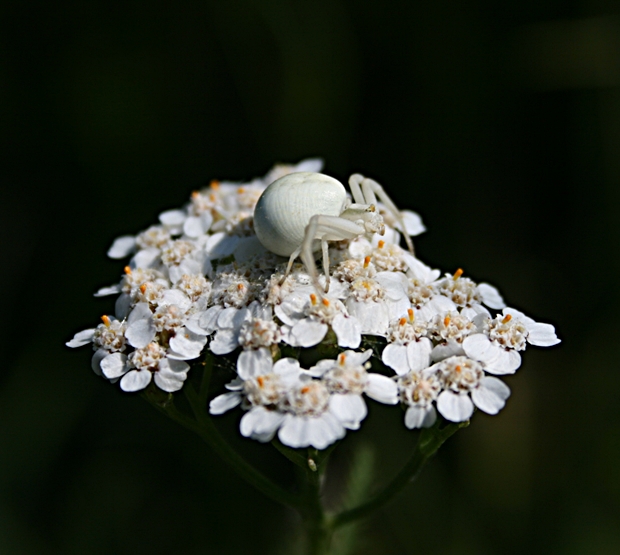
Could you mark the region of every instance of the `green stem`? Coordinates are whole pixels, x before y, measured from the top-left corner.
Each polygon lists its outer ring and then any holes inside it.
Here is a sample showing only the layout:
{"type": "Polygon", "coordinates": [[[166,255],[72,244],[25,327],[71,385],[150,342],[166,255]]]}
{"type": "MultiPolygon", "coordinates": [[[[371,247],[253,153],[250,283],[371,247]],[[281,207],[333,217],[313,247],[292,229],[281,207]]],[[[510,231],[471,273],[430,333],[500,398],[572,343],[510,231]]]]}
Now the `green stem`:
{"type": "Polygon", "coordinates": [[[331,521],[331,527],[335,529],[352,522],[366,517],[389,502],[409,483],[417,478],[427,460],[432,457],[443,443],[459,429],[468,425],[469,421],[462,423],[451,423],[442,428],[435,427],[423,431],[412,457],[390,483],[381,492],[359,506],[346,510],[334,516],[331,521]]]}
{"type": "MultiPolygon", "coordinates": [[[[302,511],[307,534],[308,555],[327,555],[332,533],[332,529],[327,520],[321,500],[321,474],[315,465],[312,469],[308,464],[303,475],[305,482],[303,489],[303,497],[304,501],[302,511]]],[[[318,457],[315,449],[308,449],[308,460],[314,460],[318,457]]]]}

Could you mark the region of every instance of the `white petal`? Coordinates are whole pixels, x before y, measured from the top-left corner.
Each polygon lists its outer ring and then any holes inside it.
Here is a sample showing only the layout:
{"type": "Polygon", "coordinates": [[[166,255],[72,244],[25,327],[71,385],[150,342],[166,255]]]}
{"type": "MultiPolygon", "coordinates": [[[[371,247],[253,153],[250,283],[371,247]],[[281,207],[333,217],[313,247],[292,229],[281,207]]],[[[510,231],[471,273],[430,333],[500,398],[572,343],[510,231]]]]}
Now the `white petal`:
{"type": "Polygon", "coordinates": [[[506,399],[510,396],[510,388],[499,379],[491,377],[485,377],[480,382],[479,386],[471,392],[473,403],[481,410],[489,414],[496,414],[504,407],[506,399]]]}
{"type": "Polygon", "coordinates": [[[190,258],[186,258],[178,265],[169,267],[168,272],[170,281],[175,284],[185,275],[198,275],[202,273],[202,263],[190,258]]]}
{"type": "Polygon", "coordinates": [[[237,362],[237,372],[240,377],[245,380],[251,379],[271,372],[273,367],[273,360],[271,354],[267,348],[254,350],[240,352],[237,362]]]}
{"type": "Polygon", "coordinates": [[[280,304],[275,306],[275,313],[281,321],[290,326],[294,326],[299,321],[305,318],[305,308],[308,303],[308,297],[296,294],[292,294],[287,296],[280,304]]]}
{"type": "Polygon", "coordinates": [[[361,421],[367,416],[367,409],[366,404],[360,395],[356,394],[333,394],[330,398],[329,405],[329,409],[338,419],[344,426],[350,429],[358,429],[361,421]]]}
{"type": "Polygon", "coordinates": [[[317,449],[324,449],[339,437],[339,432],[333,425],[332,419],[337,420],[334,416],[329,413],[325,413],[317,418],[308,418],[306,424],[306,436],[307,446],[311,446],[317,449]]]}
{"type": "Polygon", "coordinates": [[[162,295],[158,302],[158,306],[163,306],[176,305],[182,312],[186,312],[191,308],[192,303],[185,293],[177,289],[167,289],[162,295]]]}
{"type": "Polygon", "coordinates": [[[151,308],[150,310],[148,303],[143,302],[135,305],[133,309],[126,320],[129,325],[138,320],[147,319],[152,316],[151,308]]]}
{"type": "Polygon", "coordinates": [[[484,334],[472,334],[464,339],[462,346],[467,356],[486,364],[492,363],[498,360],[501,356],[501,352],[503,349],[493,342],[484,334]]]}
{"type": "Polygon", "coordinates": [[[304,447],[308,446],[307,428],[305,418],[290,414],[286,414],[285,418],[278,432],[278,437],[283,444],[295,448],[304,447]]]}
{"type": "Polygon", "coordinates": [[[409,364],[407,356],[407,346],[394,344],[387,344],[382,353],[382,362],[387,366],[391,368],[399,375],[403,375],[409,372],[409,364]]]}
{"type": "Polygon", "coordinates": [[[159,259],[161,252],[158,248],[149,248],[147,249],[143,249],[136,253],[131,259],[130,266],[134,268],[148,268],[154,266],[159,259]]]}
{"type": "MultiPolygon", "coordinates": [[[[386,296],[390,299],[395,300],[399,300],[407,296],[406,292],[409,286],[409,282],[405,274],[401,272],[390,272],[384,271],[376,274],[375,279],[384,288],[386,296]]],[[[405,311],[402,313],[406,313],[406,309],[405,311]]]]}
{"type": "Polygon", "coordinates": [[[295,324],[291,329],[291,333],[297,341],[297,344],[303,347],[311,347],[316,345],[322,341],[328,330],[328,326],[322,322],[309,318],[307,318],[295,324]]]}
{"type": "Polygon", "coordinates": [[[178,209],[173,209],[161,213],[159,216],[159,221],[164,225],[168,227],[177,228],[181,227],[187,217],[186,211],[178,209]]]}
{"type": "Polygon", "coordinates": [[[251,318],[251,311],[247,308],[240,309],[233,307],[227,307],[219,315],[217,321],[217,327],[221,329],[225,328],[234,329],[239,329],[243,323],[251,318]]]}
{"type": "Polygon", "coordinates": [[[352,258],[361,259],[370,254],[372,247],[371,243],[364,237],[360,236],[349,243],[348,251],[352,258]]]}
{"type": "Polygon", "coordinates": [[[528,327],[529,334],[528,335],[527,340],[530,344],[543,347],[552,346],[560,343],[560,339],[557,338],[554,327],[550,324],[540,323],[534,323],[528,327]]]}
{"type": "Polygon", "coordinates": [[[499,356],[494,360],[485,364],[485,371],[492,374],[499,375],[513,374],[521,366],[521,356],[517,351],[511,350],[506,350],[500,347],[499,350],[499,356]]]}
{"type": "Polygon", "coordinates": [[[125,336],[130,345],[137,349],[145,347],[152,342],[156,334],[156,328],[152,318],[138,320],[128,326],[125,332],[125,336]]]}
{"type": "Polygon", "coordinates": [[[79,332],[75,334],[72,340],[66,342],[66,346],[73,348],[79,347],[87,344],[92,342],[94,335],[95,329],[88,329],[79,332]]]}
{"type": "Polygon", "coordinates": [[[396,404],[398,401],[398,389],[395,381],[383,375],[375,373],[368,373],[368,382],[364,391],[366,395],[379,402],[387,404],[396,404]]]}
{"type": "Polygon", "coordinates": [[[341,347],[358,348],[361,342],[361,323],[354,317],[348,317],[340,313],[335,316],[331,325],[337,337],[339,346],[341,347]]]}
{"type": "Polygon", "coordinates": [[[119,352],[110,354],[102,359],[100,363],[100,367],[104,376],[109,379],[117,378],[125,374],[128,370],[126,362],[127,360],[127,356],[119,352]]]}
{"type": "Polygon", "coordinates": [[[502,311],[504,316],[509,315],[525,324],[528,329],[532,325],[536,323],[533,319],[527,316],[522,312],[518,310],[511,307],[505,307],[502,311]]]}
{"type": "Polygon", "coordinates": [[[260,319],[265,320],[273,320],[273,311],[271,305],[264,305],[258,301],[252,301],[247,307],[250,312],[251,317],[260,319]]]}
{"type": "MultiPolygon", "coordinates": [[[[263,406],[254,407],[243,416],[240,422],[240,431],[241,435],[245,437],[249,437],[253,434],[254,430],[255,423],[261,418],[262,414],[266,410],[263,406]]],[[[225,397],[223,395],[219,397],[225,397]]],[[[232,395],[230,394],[224,394],[227,395],[232,395]]]]}
{"type": "Polygon", "coordinates": [[[260,435],[263,438],[268,441],[272,439],[276,431],[284,420],[284,413],[273,410],[265,410],[265,411],[261,419],[256,424],[255,429],[255,433],[260,435]]]}
{"type": "MultiPolygon", "coordinates": [[[[272,371],[276,374],[278,374],[283,381],[291,384],[297,381],[302,371],[298,360],[296,359],[287,357],[278,360],[273,366],[272,371]]],[[[260,350],[268,351],[267,347],[260,350]]]]}
{"type": "Polygon", "coordinates": [[[116,284],[118,285],[109,286],[101,288],[93,295],[96,297],[102,297],[121,293],[121,289],[120,285],[116,284]]]}
{"type": "Polygon", "coordinates": [[[211,333],[217,329],[217,321],[222,310],[223,310],[223,306],[217,305],[211,307],[204,312],[201,316],[199,320],[199,324],[207,333],[211,333]]]}
{"type": "Polygon", "coordinates": [[[211,259],[217,259],[232,255],[241,237],[226,234],[224,233],[217,233],[210,236],[206,246],[207,253],[211,259]]]}
{"type": "Polygon", "coordinates": [[[432,405],[426,408],[415,406],[409,406],[405,415],[405,424],[407,428],[412,429],[432,426],[436,420],[436,413],[435,409],[432,405]]]}
{"type": "Polygon", "coordinates": [[[438,278],[440,274],[440,270],[434,270],[406,251],[404,251],[403,256],[408,267],[413,275],[414,280],[422,284],[430,283],[438,278]]]}
{"type": "Polygon", "coordinates": [[[151,372],[147,370],[139,370],[131,370],[122,377],[120,384],[121,389],[127,392],[134,392],[145,388],[150,382],[152,378],[151,372]]]}
{"type": "Polygon", "coordinates": [[[480,283],[477,287],[478,292],[481,294],[484,304],[489,307],[495,309],[501,309],[506,306],[504,301],[499,292],[496,288],[489,284],[485,283],[480,283]]]}
{"type": "Polygon", "coordinates": [[[164,391],[171,393],[179,390],[182,388],[183,384],[187,377],[187,372],[175,372],[168,368],[163,367],[160,362],[160,368],[154,375],[155,384],[164,391]]]}
{"type": "Polygon", "coordinates": [[[468,420],[471,416],[473,412],[474,406],[469,396],[456,394],[450,391],[444,391],[438,396],[437,403],[437,408],[444,418],[453,422],[462,422],[468,420]]]}
{"type": "Polygon", "coordinates": [[[224,329],[217,332],[214,338],[209,345],[209,349],[216,355],[222,355],[231,353],[239,346],[238,333],[228,329],[224,329]]]}
{"type": "Polygon", "coordinates": [[[192,332],[186,328],[182,328],[169,340],[170,347],[178,357],[170,354],[171,358],[176,358],[186,360],[197,358],[200,354],[207,341],[206,337],[192,332]]]}
{"type": "Polygon", "coordinates": [[[449,357],[453,356],[457,356],[466,355],[461,344],[454,340],[449,340],[448,342],[441,344],[436,345],[431,352],[431,359],[433,362],[437,362],[449,357]]]}
{"type": "Polygon", "coordinates": [[[346,303],[347,308],[350,314],[358,319],[362,327],[362,334],[385,335],[387,331],[389,323],[389,313],[386,304],[381,302],[359,302],[349,297],[346,303]]]}
{"type": "Polygon", "coordinates": [[[240,239],[235,247],[233,254],[236,262],[242,264],[250,260],[255,257],[264,257],[268,255],[268,251],[263,246],[255,235],[244,237],[240,239]]]}
{"type": "Polygon", "coordinates": [[[197,312],[188,318],[184,320],[185,327],[194,333],[200,335],[208,335],[209,333],[200,326],[199,322],[205,312],[197,312]]]}
{"type": "Polygon", "coordinates": [[[203,223],[201,217],[191,216],[184,221],[183,226],[183,233],[187,236],[193,238],[197,238],[204,234],[208,229],[204,229],[203,223]]]}
{"type": "Polygon", "coordinates": [[[427,338],[421,338],[417,341],[412,341],[407,347],[407,357],[410,370],[417,371],[422,370],[430,366],[431,360],[432,342],[427,338]]]}
{"type": "Polygon", "coordinates": [[[405,229],[407,233],[411,236],[416,236],[426,231],[426,229],[422,222],[421,217],[417,213],[407,210],[402,210],[400,213],[405,225],[405,229]]]}
{"type": "Polygon", "coordinates": [[[93,355],[91,362],[91,367],[95,373],[100,376],[102,375],[100,364],[103,359],[104,358],[109,355],[109,352],[103,349],[98,349],[93,355]]]}
{"type": "Polygon", "coordinates": [[[292,168],[294,172],[304,172],[319,173],[322,169],[324,165],[323,159],[319,158],[309,158],[303,160],[297,164],[292,168]]]}
{"type": "Polygon", "coordinates": [[[373,350],[371,349],[364,350],[366,351],[359,352],[348,350],[343,353],[346,357],[347,363],[354,366],[362,365],[369,360],[372,355],[373,350]]]}
{"type": "Polygon", "coordinates": [[[117,238],[116,238],[107,253],[107,256],[113,259],[121,259],[127,256],[133,252],[135,245],[135,240],[134,236],[122,236],[117,238]]]}
{"type": "Polygon", "coordinates": [[[241,403],[242,397],[240,393],[236,392],[228,392],[230,393],[225,393],[214,398],[209,405],[209,410],[212,415],[220,415],[237,406],[241,403]]]}
{"type": "Polygon", "coordinates": [[[122,320],[126,318],[129,313],[131,306],[132,301],[130,295],[123,293],[117,299],[115,303],[115,315],[117,319],[122,320]]]}

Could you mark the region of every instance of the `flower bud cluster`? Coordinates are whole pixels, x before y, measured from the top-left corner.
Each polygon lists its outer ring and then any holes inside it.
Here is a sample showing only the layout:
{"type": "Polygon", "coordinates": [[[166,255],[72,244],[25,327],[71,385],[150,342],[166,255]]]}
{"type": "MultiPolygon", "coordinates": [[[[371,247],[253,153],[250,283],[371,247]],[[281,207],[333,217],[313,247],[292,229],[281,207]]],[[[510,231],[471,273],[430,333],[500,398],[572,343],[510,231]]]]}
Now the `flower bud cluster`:
{"type": "Polygon", "coordinates": [[[245,411],[239,427],[243,436],[267,442],[277,434],[281,442],[292,447],[312,446],[321,449],[359,427],[367,412],[365,396],[386,404],[401,404],[405,409],[405,425],[411,429],[433,425],[439,412],[447,421],[460,422],[469,419],[475,407],[492,415],[502,409],[511,391],[497,376],[516,372],[522,362],[520,353],[527,345],[550,346],[559,343],[552,325],[537,322],[506,305],[495,287],[463,276],[462,270],[442,275],[399,246],[402,232],[414,237],[425,230],[417,213],[401,211],[405,230],[380,203],[377,218],[384,235],[369,234],[329,245],[330,275],[318,277],[326,292],[318,291],[302,264],[296,262],[287,275],[286,260],[266,251],[253,232],[253,209],[263,190],[275,179],[294,171],[321,171],[320,160],[306,160],[295,166],[277,166],[263,178],[246,183],[212,182],[206,189],[194,192],[186,207],[161,213],[157,224],[134,236],[119,237],[107,253],[113,259],[130,258],[119,283],[99,290],[96,296],[117,295],[114,314],[103,316],[101,325],[77,333],[67,346],[93,345],[92,366],[95,372],[129,392],[142,390],[151,384],[171,394],[182,389],[192,362],[209,351],[212,356],[228,356],[236,360],[237,377],[210,403],[211,414],[220,414],[238,406],[245,411]],[[322,343],[338,348],[339,354],[305,370],[294,358],[280,358],[283,348],[310,349],[322,343]],[[371,357],[382,371],[370,373],[371,357]],[[361,347],[366,339],[372,342],[373,349],[361,347]]]}

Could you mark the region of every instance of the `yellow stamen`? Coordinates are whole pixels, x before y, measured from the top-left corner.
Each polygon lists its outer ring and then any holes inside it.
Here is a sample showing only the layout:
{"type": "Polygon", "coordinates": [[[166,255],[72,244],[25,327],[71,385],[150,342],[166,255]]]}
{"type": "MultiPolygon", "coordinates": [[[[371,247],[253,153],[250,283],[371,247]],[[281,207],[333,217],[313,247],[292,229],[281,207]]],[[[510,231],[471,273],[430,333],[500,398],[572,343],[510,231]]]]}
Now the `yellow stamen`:
{"type": "Polygon", "coordinates": [[[455,368],[455,372],[458,373],[462,372],[461,371],[461,366],[459,365],[458,364],[455,368]]]}
{"type": "Polygon", "coordinates": [[[330,304],[329,300],[325,298],[323,298],[322,301],[321,301],[324,306],[328,307],[330,304]]]}
{"type": "Polygon", "coordinates": [[[364,259],[364,262],[363,267],[366,268],[367,268],[370,263],[371,259],[371,257],[370,256],[366,256],[364,259]]]}
{"type": "Polygon", "coordinates": [[[411,307],[410,309],[409,307],[408,312],[409,321],[413,323],[413,322],[415,319],[414,311],[411,307]]]}
{"type": "Polygon", "coordinates": [[[237,193],[239,194],[243,194],[245,191],[246,190],[242,187],[240,187],[237,189],[237,193]]]}
{"type": "Polygon", "coordinates": [[[141,290],[142,294],[145,294],[147,289],[147,284],[142,284],[140,287],[140,292],[141,290]]]}
{"type": "Polygon", "coordinates": [[[370,205],[368,209],[369,212],[375,212],[376,210],[376,208],[374,204],[372,205],[370,205]]]}
{"type": "Polygon", "coordinates": [[[381,249],[385,246],[385,241],[383,240],[379,240],[378,244],[378,248],[381,249]]]}
{"type": "Polygon", "coordinates": [[[451,320],[450,316],[446,316],[443,322],[446,327],[450,324],[451,320]]]}
{"type": "Polygon", "coordinates": [[[197,200],[200,196],[200,195],[199,191],[193,191],[191,194],[192,199],[197,200]]]}
{"type": "Polygon", "coordinates": [[[403,317],[399,320],[399,324],[400,326],[404,326],[406,324],[407,320],[407,319],[403,317]]]}
{"type": "Polygon", "coordinates": [[[313,306],[317,304],[317,298],[316,294],[312,293],[311,292],[310,297],[311,303],[313,306]]]}
{"type": "Polygon", "coordinates": [[[264,386],[264,378],[262,376],[258,376],[260,377],[257,377],[257,382],[260,388],[263,388],[264,386]]]}
{"type": "Polygon", "coordinates": [[[463,273],[463,269],[460,268],[454,273],[453,278],[456,281],[463,273]]]}
{"type": "Polygon", "coordinates": [[[300,392],[302,393],[300,394],[305,394],[309,392],[310,391],[310,387],[308,386],[304,386],[306,387],[301,388],[300,392]]]}
{"type": "Polygon", "coordinates": [[[109,317],[106,315],[101,316],[102,323],[104,323],[106,327],[109,327],[111,322],[109,317]]]}
{"type": "Polygon", "coordinates": [[[512,318],[511,314],[507,314],[502,320],[502,323],[505,324],[509,322],[512,318]]]}
{"type": "Polygon", "coordinates": [[[124,269],[125,274],[130,275],[132,272],[131,268],[129,267],[131,266],[125,266],[124,269]]]}
{"type": "Polygon", "coordinates": [[[214,179],[210,182],[210,188],[214,190],[215,190],[219,189],[220,185],[220,183],[218,180],[214,179]]]}
{"type": "Polygon", "coordinates": [[[365,281],[363,281],[362,284],[362,286],[368,290],[369,290],[373,287],[372,286],[369,282],[365,281]]]}
{"type": "Polygon", "coordinates": [[[339,365],[344,366],[346,360],[346,356],[344,353],[340,353],[338,356],[338,361],[339,365]]]}
{"type": "Polygon", "coordinates": [[[216,201],[216,196],[214,194],[210,194],[209,197],[210,202],[215,203],[216,201]]]}
{"type": "Polygon", "coordinates": [[[237,286],[237,289],[240,290],[244,289],[244,287],[245,287],[243,283],[239,283],[237,286]]]}

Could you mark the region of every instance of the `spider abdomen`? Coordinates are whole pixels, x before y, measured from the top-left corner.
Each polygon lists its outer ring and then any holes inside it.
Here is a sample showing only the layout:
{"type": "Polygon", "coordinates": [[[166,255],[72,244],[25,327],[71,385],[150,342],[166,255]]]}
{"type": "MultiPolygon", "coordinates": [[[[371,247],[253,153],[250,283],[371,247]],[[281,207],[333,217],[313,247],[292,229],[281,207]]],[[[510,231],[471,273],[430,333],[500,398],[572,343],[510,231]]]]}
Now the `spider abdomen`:
{"type": "MultiPolygon", "coordinates": [[[[306,227],[313,215],[340,216],[347,198],[345,187],[337,180],[323,174],[307,172],[299,172],[286,175],[270,184],[262,194],[257,203],[254,213],[254,229],[259,240],[265,248],[281,256],[290,256],[303,242],[306,227]]],[[[318,239],[313,246],[315,251],[321,246],[318,239]]]]}

